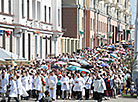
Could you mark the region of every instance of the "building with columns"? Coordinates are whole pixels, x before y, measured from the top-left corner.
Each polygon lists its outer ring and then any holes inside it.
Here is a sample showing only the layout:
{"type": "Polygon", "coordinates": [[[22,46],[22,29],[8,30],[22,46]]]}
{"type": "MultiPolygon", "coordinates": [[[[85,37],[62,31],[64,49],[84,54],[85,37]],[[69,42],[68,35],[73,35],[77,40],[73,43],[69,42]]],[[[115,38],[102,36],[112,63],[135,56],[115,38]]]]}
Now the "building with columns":
{"type": "Polygon", "coordinates": [[[57,55],[62,52],[61,51],[61,36],[63,35],[62,28],[62,11],[61,7],[62,5],[61,0],[0,0],[0,47],[1,47],[8,51],[12,52],[29,60],[34,59],[38,53],[40,58],[46,58],[50,55],[57,55]]]}
{"type": "Polygon", "coordinates": [[[63,19],[62,21],[63,25],[63,29],[65,29],[66,30],[63,36],[66,37],[77,39],[78,39],[80,46],[79,44],[79,48],[83,48],[88,47],[92,48],[96,46],[99,46],[105,44],[109,44],[119,42],[123,40],[130,40],[130,29],[129,31],[130,23],[130,19],[131,15],[130,8],[130,0],[62,0],[62,12],[63,19]]]}

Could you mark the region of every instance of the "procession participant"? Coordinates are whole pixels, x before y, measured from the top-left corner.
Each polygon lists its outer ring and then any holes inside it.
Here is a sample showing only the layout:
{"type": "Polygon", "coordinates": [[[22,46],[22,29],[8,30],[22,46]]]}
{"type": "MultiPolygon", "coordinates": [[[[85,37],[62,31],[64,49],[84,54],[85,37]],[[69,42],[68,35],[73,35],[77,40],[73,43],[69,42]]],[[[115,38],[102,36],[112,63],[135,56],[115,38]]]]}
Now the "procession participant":
{"type": "Polygon", "coordinates": [[[29,85],[29,89],[28,94],[29,92],[29,98],[33,96],[32,95],[33,91],[32,93],[33,87],[33,76],[32,72],[33,74],[32,69],[29,73],[29,81],[28,79],[29,83],[28,81],[29,85]]]}
{"type": "Polygon", "coordinates": [[[85,99],[88,100],[89,98],[90,91],[91,87],[92,80],[88,73],[87,72],[85,78],[84,76],[85,84],[85,99]]]}
{"type": "Polygon", "coordinates": [[[72,93],[73,83],[73,79],[71,75],[69,73],[68,77],[69,75],[69,99],[73,98],[72,97],[72,93]]]}
{"type": "MultiPolygon", "coordinates": [[[[27,72],[23,72],[22,75],[21,79],[22,85],[27,93],[28,90],[29,92],[29,79],[27,75],[27,72]]],[[[28,100],[28,97],[21,97],[23,98],[27,100],[28,100]]]]}
{"type": "Polygon", "coordinates": [[[137,78],[135,80],[135,84],[137,92],[137,99],[138,97],[138,75],[137,78]]]}
{"type": "Polygon", "coordinates": [[[6,102],[6,101],[5,97],[6,98],[5,94],[6,94],[8,82],[6,78],[5,79],[5,74],[3,74],[1,79],[0,80],[1,83],[0,87],[0,91],[2,95],[2,99],[1,102],[6,102]]]}
{"type": "Polygon", "coordinates": [[[93,83],[94,89],[93,98],[96,100],[98,100],[98,102],[102,102],[102,98],[105,90],[106,90],[106,86],[104,80],[100,77],[102,76],[98,75],[97,76],[93,83]]]}
{"type": "Polygon", "coordinates": [[[21,80],[20,75],[17,74],[16,77],[17,78],[16,82],[17,90],[18,98],[20,101],[20,96],[25,97],[29,96],[27,92],[26,93],[26,89],[22,86],[22,84],[21,80]]]}
{"type": "Polygon", "coordinates": [[[15,83],[14,79],[12,75],[10,78],[10,88],[9,89],[10,91],[8,99],[8,102],[10,102],[10,100],[12,97],[17,101],[15,102],[19,102],[19,101],[17,97],[17,90],[16,81],[15,83]]]}
{"type": "Polygon", "coordinates": [[[57,84],[57,91],[56,89],[57,93],[56,91],[57,98],[57,100],[59,95],[61,99],[62,90],[61,92],[61,79],[62,75],[60,73],[57,77],[57,81],[58,79],[57,84]]]}
{"type": "Polygon", "coordinates": [[[78,74],[74,81],[75,82],[73,90],[75,91],[77,95],[77,99],[82,99],[82,93],[85,83],[84,78],[81,77],[80,74],[78,74]]]}
{"type": "Polygon", "coordinates": [[[63,75],[61,79],[61,85],[62,95],[62,99],[66,99],[68,94],[69,88],[69,80],[68,75],[67,77],[65,73],[63,73],[63,75]]]}
{"type": "Polygon", "coordinates": [[[40,91],[41,93],[42,88],[42,84],[41,80],[40,73],[41,72],[37,71],[35,80],[34,85],[35,83],[36,96],[36,101],[38,101],[39,95],[40,91]]]}
{"type": "Polygon", "coordinates": [[[53,102],[56,98],[56,90],[57,80],[57,76],[53,73],[55,72],[50,72],[50,76],[49,74],[48,79],[49,88],[50,98],[52,98],[53,102]]]}

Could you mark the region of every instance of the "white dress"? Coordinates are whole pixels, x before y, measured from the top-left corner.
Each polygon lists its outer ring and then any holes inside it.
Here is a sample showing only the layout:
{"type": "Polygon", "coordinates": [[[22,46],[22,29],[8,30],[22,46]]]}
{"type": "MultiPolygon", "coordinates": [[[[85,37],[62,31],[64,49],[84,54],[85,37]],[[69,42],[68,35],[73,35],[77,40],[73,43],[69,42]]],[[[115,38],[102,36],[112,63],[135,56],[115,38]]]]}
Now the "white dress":
{"type": "Polygon", "coordinates": [[[7,89],[8,82],[6,78],[2,79],[1,80],[1,87],[0,92],[2,93],[6,93],[7,89]]]}

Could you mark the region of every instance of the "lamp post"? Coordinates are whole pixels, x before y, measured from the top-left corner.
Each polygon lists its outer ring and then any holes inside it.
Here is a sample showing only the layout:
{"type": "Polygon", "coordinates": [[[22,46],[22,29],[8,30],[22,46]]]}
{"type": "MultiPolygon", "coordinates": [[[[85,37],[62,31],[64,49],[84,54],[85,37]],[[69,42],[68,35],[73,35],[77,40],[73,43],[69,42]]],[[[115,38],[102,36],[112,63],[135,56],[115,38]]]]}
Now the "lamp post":
{"type": "Polygon", "coordinates": [[[137,39],[138,35],[138,2],[137,0],[137,4],[136,15],[135,28],[135,41],[134,48],[135,46],[134,51],[134,62],[135,62],[133,66],[132,76],[133,82],[135,80],[138,74],[138,37],[137,39]]]}

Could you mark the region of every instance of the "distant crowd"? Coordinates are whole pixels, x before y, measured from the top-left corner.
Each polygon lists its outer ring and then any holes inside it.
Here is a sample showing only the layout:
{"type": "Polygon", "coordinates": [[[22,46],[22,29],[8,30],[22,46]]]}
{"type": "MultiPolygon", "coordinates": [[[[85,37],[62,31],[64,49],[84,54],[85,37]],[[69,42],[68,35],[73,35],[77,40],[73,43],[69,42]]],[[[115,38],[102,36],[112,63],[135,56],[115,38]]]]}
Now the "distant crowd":
{"type": "Polygon", "coordinates": [[[132,94],[130,95],[137,94],[138,97],[138,77],[132,81],[131,74],[131,66],[128,65],[128,63],[133,63],[133,46],[125,43],[120,43],[120,44],[100,46],[94,49],[86,48],[73,53],[72,54],[64,53],[56,57],[50,57],[46,59],[40,59],[38,54],[37,56],[30,66],[26,67],[27,66],[14,66],[14,70],[10,67],[2,65],[0,71],[0,91],[2,98],[2,102],[6,102],[6,97],[8,97],[8,102],[13,98],[18,102],[22,100],[29,100],[29,98],[36,98],[36,101],[40,102],[44,102],[47,100],[55,101],[57,99],[62,99],[89,100],[91,99],[98,100],[98,102],[102,102],[102,98],[107,100],[111,98],[116,98],[124,94],[132,94]]]}

